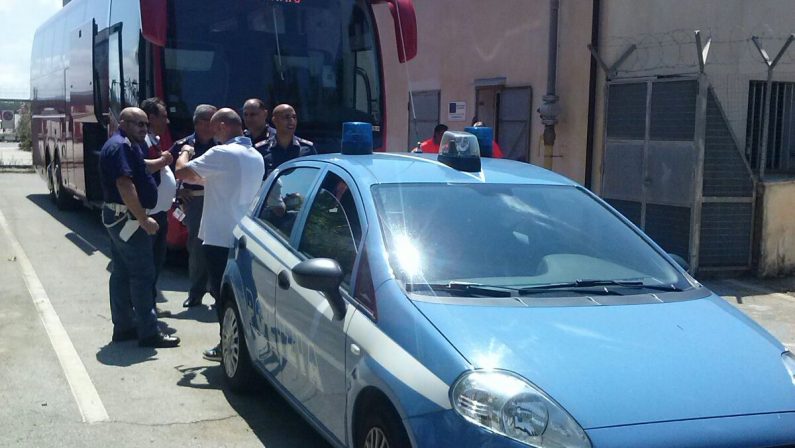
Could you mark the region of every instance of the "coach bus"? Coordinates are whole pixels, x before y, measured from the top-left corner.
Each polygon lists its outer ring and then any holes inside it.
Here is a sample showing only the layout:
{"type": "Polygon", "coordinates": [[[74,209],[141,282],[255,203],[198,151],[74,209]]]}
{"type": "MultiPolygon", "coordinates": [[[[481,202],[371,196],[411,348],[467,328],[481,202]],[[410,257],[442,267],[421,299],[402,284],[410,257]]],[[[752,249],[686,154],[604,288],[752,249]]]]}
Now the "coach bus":
{"type": "Polygon", "coordinates": [[[416,56],[416,18],[411,0],[73,0],[35,31],[31,63],[33,160],[38,172],[47,180],[52,196],[59,208],[69,208],[77,204],[99,204],[102,199],[98,169],[98,154],[103,143],[116,128],[120,111],[125,107],[139,104],[142,99],[156,95],[166,102],[170,119],[170,135],[161,136],[166,144],[191,132],[193,108],[202,103],[238,108],[249,97],[263,98],[271,105],[286,103],[294,105],[299,115],[299,136],[312,140],[321,152],[339,151],[341,122],[366,121],[373,124],[376,149],[386,150],[385,96],[379,32],[393,32],[377,28],[374,8],[389,8],[398,49],[383,52],[404,62],[416,56]]]}

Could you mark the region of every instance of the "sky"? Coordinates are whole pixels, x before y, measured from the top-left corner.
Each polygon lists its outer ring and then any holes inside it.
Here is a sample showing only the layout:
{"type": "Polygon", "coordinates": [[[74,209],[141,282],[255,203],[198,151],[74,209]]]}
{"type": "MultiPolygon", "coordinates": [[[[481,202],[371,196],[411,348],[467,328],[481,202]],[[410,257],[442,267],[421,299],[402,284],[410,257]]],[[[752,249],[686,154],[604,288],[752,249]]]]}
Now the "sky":
{"type": "Polygon", "coordinates": [[[28,99],[30,90],[30,59],[33,36],[36,28],[61,8],[63,0],[0,0],[0,28],[3,32],[0,42],[0,98],[28,99]]]}

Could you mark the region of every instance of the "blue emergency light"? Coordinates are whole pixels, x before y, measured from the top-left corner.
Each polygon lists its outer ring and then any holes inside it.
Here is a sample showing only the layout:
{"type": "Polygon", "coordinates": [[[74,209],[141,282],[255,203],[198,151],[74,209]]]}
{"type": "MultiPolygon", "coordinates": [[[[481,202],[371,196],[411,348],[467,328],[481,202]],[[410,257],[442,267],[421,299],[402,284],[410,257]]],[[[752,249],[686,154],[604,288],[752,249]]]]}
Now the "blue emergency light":
{"type": "Polygon", "coordinates": [[[484,127],[466,127],[465,131],[476,136],[479,145],[481,157],[493,157],[493,143],[494,139],[493,134],[493,129],[489,127],[484,127]]]}
{"type": "Polygon", "coordinates": [[[373,153],[373,143],[372,124],[364,122],[344,122],[342,130],[341,153],[349,155],[368,155],[373,153]]]}
{"type": "Polygon", "coordinates": [[[477,137],[470,133],[466,132],[446,131],[441,140],[440,147],[437,159],[438,161],[459,171],[474,172],[479,172],[481,168],[480,152],[477,137]]]}

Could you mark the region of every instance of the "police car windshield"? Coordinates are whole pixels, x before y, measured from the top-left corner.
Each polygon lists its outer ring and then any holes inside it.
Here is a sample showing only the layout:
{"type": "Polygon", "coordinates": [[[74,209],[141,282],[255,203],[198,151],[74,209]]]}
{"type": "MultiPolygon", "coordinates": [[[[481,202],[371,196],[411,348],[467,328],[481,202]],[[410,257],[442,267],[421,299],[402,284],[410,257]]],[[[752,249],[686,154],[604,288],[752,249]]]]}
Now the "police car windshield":
{"type": "MultiPolygon", "coordinates": [[[[384,184],[372,188],[391,264],[407,283],[444,284],[463,282],[494,287],[525,288],[544,285],[575,284],[583,279],[617,285],[630,281],[634,284],[663,285],[667,291],[691,288],[687,280],[651,246],[615,215],[577,187],[567,186],[474,184],[459,185],[440,184],[384,184]]],[[[411,288],[420,294],[433,288],[411,288]]]]}
{"type": "Polygon", "coordinates": [[[375,144],[380,147],[382,110],[380,62],[369,5],[365,0],[305,0],[299,1],[251,0],[169,0],[168,44],[164,53],[166,92],[172,125],[180,135],[191,128],[192,113],[196,105],[206,103],[219,106],[240,105],[249,97],[262,97],[272,106],[285,102],[294,106],[299,116],[298,134],[315,142],[317,148],[338,150],[341,122],[360,121],[376,124],[375,144]]]}

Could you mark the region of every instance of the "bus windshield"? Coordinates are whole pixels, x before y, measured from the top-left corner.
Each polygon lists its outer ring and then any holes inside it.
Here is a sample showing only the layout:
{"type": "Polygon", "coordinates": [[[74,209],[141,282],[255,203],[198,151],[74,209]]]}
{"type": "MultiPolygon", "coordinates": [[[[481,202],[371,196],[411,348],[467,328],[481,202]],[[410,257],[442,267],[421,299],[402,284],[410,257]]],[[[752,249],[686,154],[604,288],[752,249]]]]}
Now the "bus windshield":
{"type": "Polygon", "coordinates": [[[375,125],[374,142],[376,148],[382,144],[380,128],[382,119],[381,72],[378,47],[371,13],[365,0],[242,0],[231,2],[224,0],[176,0],[169,3],[168,44],[164,53],[166,97],[173,127],[179,136],[190,132],[193,108],[202,103],[238,109],[247,98],[256,97],[265,100],[271,108],[277,104],[286,103],[294,105],[299,117],[298,135],[312,140],[321,152],[339,151],[341,123],[347,121],[365,121],[375,125]]]}

